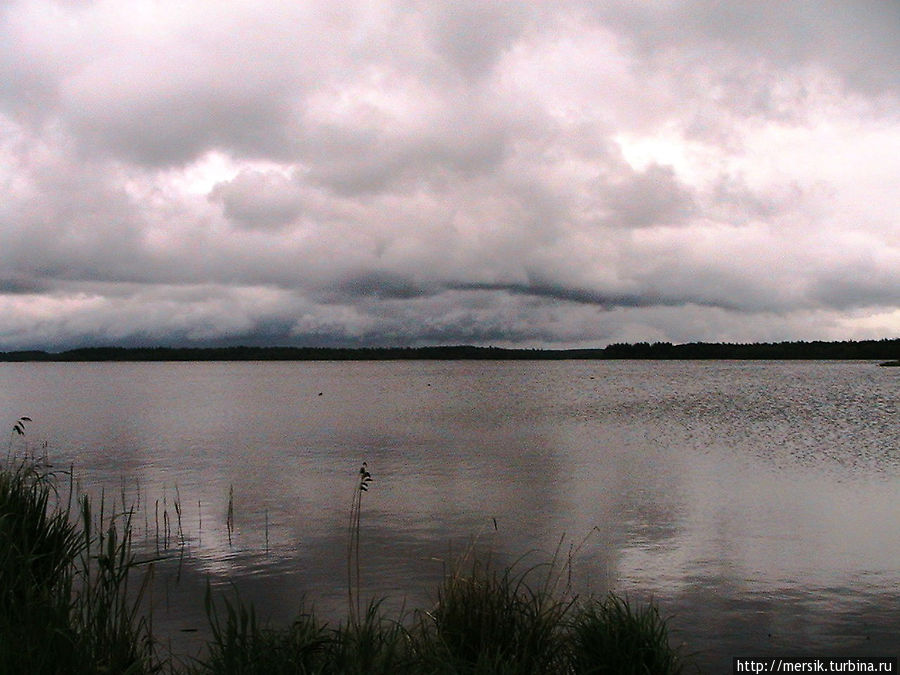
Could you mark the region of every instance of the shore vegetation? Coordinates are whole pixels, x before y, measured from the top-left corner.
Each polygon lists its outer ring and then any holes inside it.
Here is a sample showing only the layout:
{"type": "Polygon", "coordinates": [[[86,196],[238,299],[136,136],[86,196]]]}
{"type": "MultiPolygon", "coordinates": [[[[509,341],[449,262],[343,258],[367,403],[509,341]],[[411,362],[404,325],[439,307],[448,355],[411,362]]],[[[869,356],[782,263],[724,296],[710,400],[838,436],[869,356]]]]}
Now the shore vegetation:
{"type": "Polygon", "coordinates": [[[364,464],[356,480],[348,537],[348,618],[334,626],[318,619],[312,608],[301,607],[290,626],[272,627],[259,620],[254,607],[237,593],[215,593],[208,586],[205,603],[211,635],[204,655],[186,662],[162,651],[152,631],[152,611],[144,600],[153,579],[154,559],[138,559],[132,545],[133,511],[75,494],[71,472],[56,473],[34,461],[9,458],[0,470],[0,661],[6,673],[55,674],[272,674],[303,673],[336,674],[471,673],[498,674],[653,673],[659,675],[684,672],[683,656],[670,645],[667,622],[654,604],[639,606],[618,595],[581,598],[571,593],[559,552],[547,563],[501,567],[469,555],[445,575],[432,607],[389,616],[378,599],[362,603],[359,566],[364,563],[359,535],[362,498],[373,478],[364,464]]]}
{"type": "Polygon", "coordinates": [[[701,342],[678,344],[667,342],[616,343],[600,348],[566,349],[533,349],[464,345],[408,347],[300,347],[278,346],[179,347],[134,347],[102,346],[84,347],[58,352],[31,350],[0,352],[0,362],[56,361],[61,362],[122,361],[317,361],[460,360],[880,360],[900,358],[900,338],[853,341],[789,341],[774,343],[707,343],[701,342]]]}

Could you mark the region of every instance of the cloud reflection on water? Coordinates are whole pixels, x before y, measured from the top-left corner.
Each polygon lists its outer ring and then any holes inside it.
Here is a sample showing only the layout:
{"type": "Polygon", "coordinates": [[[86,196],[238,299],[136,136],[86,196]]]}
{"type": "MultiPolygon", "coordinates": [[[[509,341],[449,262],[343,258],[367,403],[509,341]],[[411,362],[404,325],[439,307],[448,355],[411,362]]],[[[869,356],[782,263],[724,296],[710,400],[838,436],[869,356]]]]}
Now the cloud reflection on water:
{"type": "MultiPolygon", "coordinates": [[[[159,566],[155,626],[175,642],[195,643],[204,633],[181,633],[181,628],[205,628],[200,602],[206,579],[219,588],[237,587],[276,623],[290,619],[304,594],[332,622],[346,617],[346,532],[355,471],[365,458],[376,479],[363,501],[361,544],[364,589],[375,596],[388,595],[391,609],[426,607],[447,564],[471,543],[503,565],[532,550],[534,563],[550,557],[564,532],[570,544],[593,532],[573,560],[573,581],[578,592],[618,591],[658,601],[689,648],[703,650],[707,665],[739,653],[833,647],[843,653],[876,653],[897,642],[900,544],[898,495],[895,379],[867,363],[424,363],[9,365],[0,370],[0,406],[11,413],[29,412],[61,463],[75,462],[84,485],[106,485],[107,495],[139,490],[145,509],[164,502],[172,519],[177,485],[189,554],[159,566]],[[235,530],[229,545],[225,520],[230,486],[234,486],[235,530]]],[[[153,512],[135,517],[145,550],[155,550],[153,512]]]]}

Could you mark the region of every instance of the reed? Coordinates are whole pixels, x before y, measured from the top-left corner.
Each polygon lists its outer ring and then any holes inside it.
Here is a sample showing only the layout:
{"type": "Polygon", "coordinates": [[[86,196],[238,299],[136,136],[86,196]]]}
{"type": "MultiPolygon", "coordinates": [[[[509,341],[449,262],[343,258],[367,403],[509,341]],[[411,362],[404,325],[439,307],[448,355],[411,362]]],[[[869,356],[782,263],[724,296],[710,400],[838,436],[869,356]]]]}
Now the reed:
{"type": "Polygon", "coordinates": [[[591,598],[578,606],[569,626],[571,663],[572,671],[578,673],[614,673],[622,675],[638,675],[649,673],[660,675],[674,675],[684,672],[683,659],[678,650],[669,647],[667,621],[661,617],[658,607],[654,604],[638,607],[631,604],[628,599],[610,593],[604,599],[591,598]]]}
{"type": "MultiPolygon", "coordinates": [[[[17,436],[24,437],[26,428],[26,422],[32,422],[31,418],[27,416],[21,416],[16,421],[11,428],[10,432],[7,455],[5,465],[9,466],[11,462],[15,457],[13,450],[14,450],[14,441],[17,436]]],[[[27,454],[27,447],[26,450],[24,454],[27,454]]]]}
{"type": "Polygon", "coordinates": [[[197,661],[189,671],[196,673],[204,673],[256,675],[323,672],[323,665],[327,660],[325,655],[331,639],[324,624],[319,623],[312,614],[301,611],[293,623],[285,630],[273,630],[259,624],[253,606],[244,603],[235,590],[233,601],[224,596],[217,604],[210,589],[207,585],[205,605],[211,628],[212,637],[206,659],[197,661]]]}
{"type": "Polygon", "coordinates": [[[222,674],[245,673],[412,674],[569,675],[594,674],[633,675],[641,674],[670,675],[684,673],[684,664],[678,652],[669,646],[667,626],[655,605],[638,606],[616,595],[583,600],[551,592],[545,571],[553,562],[516,570],[516,566],[495,569],[488,561],[471,560],[467,568],[450,574],[439,591],[437,604],[432,610],[401,614],[394,620],[384,614],[380,600],[371,600],[361,614],[332,628],[317,619],[314,612],[301,609],[293,623],[284,629],[274,629],[259,623],[252,605],[244,604],[238,595],[215,603],[210,592],[206,596],[213,636],[207,659],[196,663],[193,672],[222,674]]]}
{"type": "Polygon", "coordinates": [[[232,535],[234,531],[234,496],[233,485],[229,485],[229,495],[226,514],[226,524],[229,546],[232,546],[232,535]]]}
{"type": "MultiPolygon", "coordinates": [[[[360,531],[362,495],[373,480],[365,463],[357,474],[348,527],[348,619],[332,628],[301,603],[296,618],[288,627],[272,628],[258,620],[254,607],[238,596],[218,595],[207,586],[205,605],[212,635],[205,655],[188,665],[160,661],[152,632],[152,615],[141,611],[154,578],[152,561],[138,561],[132,551],[133,509],[108,505],[102,493],[98,502],[72,496],[74,476],[69,473],[69,499],[57,494],[55,475],[28,462],[0,468],[0,662],[5,673],[69,673],[263,673],[499,673],[504,674],[651,673],[669,675],[684,672],[682,656],[668,644],[668,625],[654,604],[640,606],[618,596],[580,599],[571,592],[572,547],[562,556],[564,535],[547,562],[530,563],[533,553],[506,567],[468,553],[445,575],[432,608],[387,617],[378,599],[362,604],[360,531]]],[[[181,499],[176,488],[175,511],[182,545],[181,499]]],[[[233,529],[233,488],[229,490],[228,531],[233,529]]],[[[167,508],[163,500],[163,538],[166,546],[167,508]]]]}
{"type": "Polygon", "coordinates": [[[70,663],[76,659],[76,634],[72,625],[70,597],[72,585],[71,565],[81,551],[82,541],[77,530],[69,521],[67,514],[55,512],[50,508],[53,494],[50,479],[30,465],[20,463],[0,473],[0,662],[12,672],[50,672],[56,655],[70,663]]]}
{"type": "Polygon", "coordinates": [[[565,619],[572,603],[572,599],[553,593],[553,585],[547,582],[553,575],[546,575],[553,563],[517,569],[523,561],[503,569],[496,569],[490,562],[473,559],[466,570],[458,570],[448,576],[438,591],[437,601],[432,611],[421,613],[418,629],[420,658],[438,671],[461,672],[566,673],[565,619]]]}
{"type": "Polygon", "coordinates": [[[101,499],[99,516],[93,513],[90,499],[86,496],[81,499],[81,515],[80,526],[83,542],[79,558],[75,563],[77,578],[74,590],[74,608],[73,623],[79,636],[83,654],[89,664],[100,664],[110,672],[142,672],[158,669],[155,659],[150,615],[142,613],[142,601],[152,581],[153,565],[147,562],[143,577],[135,589],[131,583],[136,571],[145,564],[137,561],[132,551],[132,511],[105,513],[105,506],[101,499]]]}
{"type": "Polygon", "coordinates": [[[373,599],[367,603],[365,611],[352,616],[350,620],[340,625],[333,632],[327,648],[323,672],[332,673],[345,673],[349,675],[399,675],[423,672],[422,663],[413,647],[413,637],[403,624],[403,615],[393,620],[383,613],[380,600],[373,599]]]}
{"type": "Polygon", "coordinates": [[[353,492],[348,530],[347,563],[348,604],[350,623],[358,623],[361,615],[361,579],[360,556],[360,537],[362,498],[363,493],[368,491],[369,486],[373,479],[365,461],[360,466],[353,492]]]}
{"type": "Polygon", "coordinates": [[[175,495],[173,505],[176,513],[177,521],[177,530],[180,548],[183,550],[186,544],[185,536],[182,524],[182,514],[180,494],[177,484],[175,486],[175,495]]]}
{"type": "Polygon", "coordinates": [[[41,470],[32,462],[23,462],[0,470],[0,662],[7,673],[41,673],[154,672],[162,666],[155,659],[148,617],[139,613],[141,597],[150,577],[137,589],[129,588],[128,578],[137,565],[131,551],[131,514],[110,513],[108,519],[102,501],[99,514],[94,514],[89,497],[79,498],[77,514],[62,506],[54,475],[41,470]]]}

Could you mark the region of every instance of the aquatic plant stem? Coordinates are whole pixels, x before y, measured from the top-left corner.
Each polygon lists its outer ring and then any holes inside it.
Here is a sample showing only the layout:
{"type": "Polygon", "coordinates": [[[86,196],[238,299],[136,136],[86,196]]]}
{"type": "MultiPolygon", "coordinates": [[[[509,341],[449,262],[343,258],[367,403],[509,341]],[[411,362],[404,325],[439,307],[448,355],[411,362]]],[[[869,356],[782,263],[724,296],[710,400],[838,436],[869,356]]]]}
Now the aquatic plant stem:
{"type": "Polygon", "coordinates": [[[358,625],[361,614],[360,590],[361,586],[360,557],[359,543],[360,539],[361,511],[361,505],[362,493],[368,491],[368,486],[372,481],[372,477],[367,468],[367,464],[364,460],[358,472],[358,480],[354,487],[353,498],[351,505],[348,533],[347,567],[348,581],[348,603],[351,623],[358,625]]]}
{"type": "Polygon", "coordinates": [[[229,546],[232,546],[232,535],[234,528],[234,515],[233,484],[231,484],[229,488],[229,495],[226,518],[226,524],[228,535],[229,546]]]}

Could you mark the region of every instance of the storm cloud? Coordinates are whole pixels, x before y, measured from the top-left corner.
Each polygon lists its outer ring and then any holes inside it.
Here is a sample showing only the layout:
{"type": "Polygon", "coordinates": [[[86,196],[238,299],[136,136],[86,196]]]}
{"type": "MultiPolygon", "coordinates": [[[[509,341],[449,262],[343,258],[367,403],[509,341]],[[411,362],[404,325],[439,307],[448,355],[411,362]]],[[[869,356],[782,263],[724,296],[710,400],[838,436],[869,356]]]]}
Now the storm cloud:
{"type": "Polygon", "coordinates": [[[900,10],[887,2],[478,2],[229,2],[10,0],[0,13],[0,349],[60,348],[90,344],[163,345],[246,344],[363,345],[481,344],[564,347],[642,340],[753,340],[878,338],[900,336],[900,47],[900,10]]]}

